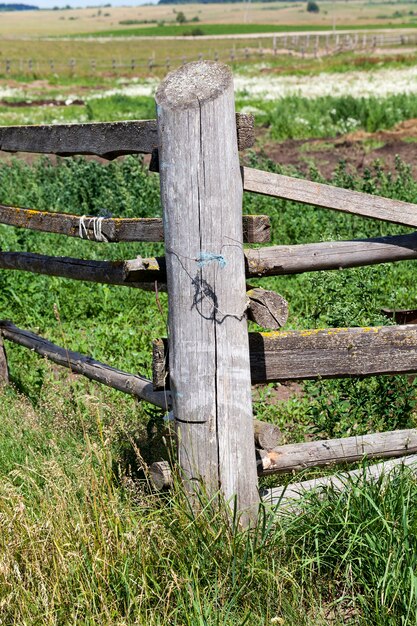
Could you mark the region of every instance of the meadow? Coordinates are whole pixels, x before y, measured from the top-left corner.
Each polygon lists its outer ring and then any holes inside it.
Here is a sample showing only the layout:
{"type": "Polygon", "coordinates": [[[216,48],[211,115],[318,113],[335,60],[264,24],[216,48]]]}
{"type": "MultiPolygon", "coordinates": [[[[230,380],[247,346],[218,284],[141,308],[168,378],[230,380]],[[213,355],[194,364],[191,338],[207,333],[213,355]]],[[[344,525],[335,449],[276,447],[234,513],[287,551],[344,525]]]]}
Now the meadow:
{"type": "MultiPolygon", "coordinates": [[[[330,490],[323,499],[312,493],[298,515],[278,515],[261,508],[258,529],[244,533],[227,521],[226,505],[218,510],[202,496],[202,511],[194,515],[177,479],[171,493],[156,493],[149,482],[147,464],[175,453],[162,411],[77,376],[15,345],[6,344],[12,384],[0,391],[0,624],[156,626],[325,626],[412,626],[417,621],[417,485],[412,473],[402,469],[388,482],[354,486],[341,494],[330,490]]],[[[347,159],[325,175],[311,157],[307,166],[285,166],[279,156],[293,141],[321,140],[331,147],[358,132],[366,132],[369,146],[378,132],[397,132],[399,124],[417,118],[416,57],[413,49],[409,53],[340,54],[325,60],[284,56],[234,65],[237,110],[255,113],[257,137],[256,148],[241,157],[252,166],[411,202],[417,197],[414,159],[393,158],[389,166],[379,159],[359,170],[347,159]]],[[[66,347],[129,372],[150,375],[152,339],[166,335],[167,297],[124,287],[78,282],[4,270],[0,274],[0,316],[66,347]]],[[[0,154],[0,203],[96,216],[160,216],[159,178],[141,157],[128,156],[109,163],[87,158],[50,159],[0,154]]],[[[406,376],[309,382],[295,386],[269,384],[254,392],[254,415],[280,426],[284,443],[344,436],[416,426],[416,380],[406,376]]],[[[154,118],[153,93],[164,69],[156,71],[122,75],[110,72],[72,76],[21,74],[0,79],[0,125],[154,118]]],[[[414,261],[361,268],[263,279],[262,286],[277,291],[289,301],[290,315],[286,328],[297,329],[388,324],[380,308],[415,308],[417,293],[414,261]]],[[[368,237],[407,232],[407,228],[245,193],[244,212],[270,215],[273,243],[286,244],[368,237]]],[[[0,225],[0,249],[63,256],[112,260],[164,253],[162,244],[100,244],[0,225]]],[[[21,41],[7,41],[2,52],[24,50],[47,60],[54,45],[62,57],[75,49],[87,59],[103,50],[108,59],[126,54],[126,42],[114,41],[110,50],[100,41],[21,41]]],[[[267,15],[299,10],[298,4],[251,5],[261,24],[268,22],[267,15]]],[[[147,19],[150,13],[165,15],[172,7],[120,9],[123,19],[147,19]]],[[[370,5],[368,23],[399,10],[396,4],[370,5]]],[[[350,9],[359,25],[359,3],[335,3],[335,9],[345,16],[350,9]]],[[[195,42],[165,42],[158,45],[178,46],[178,55],[195,53],[195,42]]],[[[208,21],[221,20],[218,5],[198,5],[208,21]]],[[[295,476],[264,478],[260,487],[292,482],[295,476]]],[[[58,29],[78,12],[52,12],[58,29]]],[[[233,15],[225,10],[224,23],[242,24],[242,6],[233,15]]],[[[297,480],[336,471],[331,468],[297,474],[297,480]]],[[[81,18],[71,21],[71,33],[82,32],[81,18]]],[[[128,45],[131,56],[145,44],[132,40],[128,45]]],[[[98,15],[97,28],[104,29],[110,16],[98,15]]],[[[415,137],[411,132],[401,138],[412,148],[415,137]]],[[[186,14],[195,15],[197,5],[186,5],[186,14]]],[[[24,28],[35,28],[29,18],[24,28]]]]}
{"type": "MultiPolygon", "coordinates": [[[[146,5],[134,7],[100,7],[96,8],[31,11],[26,12],[24,19],[16,12],[2,12],[2,18],[0,22],[0,36],[10,39],[23,36],[36,38],[40,37],[65,36],[84,33],[88,34],[107,30],[118,31],[126,30],[126,22],[130,23],[131,30],[145,29],[163,23],[169,28],[176,23],[176,12],[181,9],[189,21],[196,17],[203,24],[217,24],[224,32],[224,25],[262,25],[289,26],[306,30],[312,27],[331,28],[340,26],[359,27],[379,26],[381,28],[394,26],[415,27],[415,4],[411,2],[398,3],[384,2],[367,2],[363,0],[352,0],[347,3],[339,1],[321,0],[320,5],[321,9],[319,13],[307,13],[306,4],[301,2],[286,2],[211,4],[186,4],[180,9],[172,5],[146,5]]],[[[239,32],[236,28],[231,32],[239,32]]]]}

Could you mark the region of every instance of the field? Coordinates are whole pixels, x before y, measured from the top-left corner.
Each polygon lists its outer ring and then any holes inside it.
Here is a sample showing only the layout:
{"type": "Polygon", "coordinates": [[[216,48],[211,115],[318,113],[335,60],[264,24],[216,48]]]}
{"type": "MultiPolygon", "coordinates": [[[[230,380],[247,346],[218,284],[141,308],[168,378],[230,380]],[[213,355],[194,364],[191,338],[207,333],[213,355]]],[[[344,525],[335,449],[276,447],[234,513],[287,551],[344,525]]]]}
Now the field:
{"type": "MultiPolygon", "coordinates": [[[[417,620],[417,486],[414,476],[404,469],[389,481],[307,498],[301,514],[276,516],[262,509],[257,530],[244,534],[226,522],[227,514],[204,500],[201,514],[193,515],[178,479],[171,494],[154,493],[146,471],[147,463],[173,453],[163,412],[56,367],[19,346],[6,345],[12,384],[0,392],[0,624],[156,626],[341,626],[413,626],[417,620]]],[[[173,6],[38,12],[22,16],[8,12],[1,17],[0,125],[148,119],[155,117],[154,91],[167,68],[146,66],[149,57],[195,58],[219,53],[227,60],[231,47],[255,49],[253,58],[233,62],[237,110],[255,114],[256,146],[241,157],[249,165],[411,202],[417,198],[417,58],[415,45],[340,51],[328,55],[271,53],[272,38],[228,40],[108,40],[61,37],[126,28],[120,20],[148,20],[132,29],[158,28],[151,20],[174,21],[173,6]],[[44,70],[50,58],[77,59],[76,71],[44,70]],[[5,59],[33,59],[32,70],[25,65],[6,74],[5,59]],[[140,68],[114,68],[111,61],[135,58],[144,63],[140,68]],[[91,59],[102,59],[109,67],[91,71],[91,59]]],[[[166,335],[167,296],[118,287],[2,270],[0,274],[0,315],[69,349],[79,351],[125,371],[150,375],[152,339],[166,335]]],[[[0,153],[0,203],[83,215],[160,216],[159,177],[148,170],[148,159],[126,156],[109,163],[93,158],[50,159],[0,153]]],[[[254,390],[254,412],[258,418],[279,425],[284,443],[345,436],[417,426],[416,379],[406,376],[265,385],[254,390]]],[[[390,324],[381,308],[416,308],[415,262],[262,279],[262,286],[280,292],[291,305],[287,329],[390,324]]],[[[307,15],[302,4],[183,5],[187,18],[200,17],[196,25],[228,26],[266,24],[304,28],[340,26],[413,26],[414,4],[321,3],[319,16],[307,15]]],[[[403,227],[246,193],[243,212],[270,215],[274,244],[287,244],[360,238],[408,232],[403,227]]],[[[113,260],[163,253],[163,244],[99,244],[0,225],[0,250],[27,251],[50,255],[113,260]]],[[[285,484],[295,476],[262,479],[262,486],[285,484]]],[[[297,474],[299,479],[335,472],[331,468],[297,474]]]]}
{"type": "MultiPolygon", "coordinates": [[[[414,26],[414,17],[415,4],[411,2],[402,3],[351,1],[347,3],[324,0],[320,3],[321,11],[317,14],[306,13],[305,4],[300,2],[242,3],[225,5],[211,4],[186,4],[181,8],[189,20],[197,16],[201,23],[224,25],[283,25],[308,29],[315,26],[331,29],[335,26],[364,26],[377,25],[381,28],[394,25],[414,26]]],[[[111,30],[126,30],[126,21],[137,21],[130,26],[136,30],[139,26],[145,30],[152,24],[164,23],[168,26],[176,23],[176,11],[180,9],[172,5],[148,6],[133,7],[111,7],[31,12],[27,12],[23,20],[18,13],[8,12],[2,14],[0,25],[0,36],[11,38],[19,36],[43,37],[60,36],[111,30]]]]}

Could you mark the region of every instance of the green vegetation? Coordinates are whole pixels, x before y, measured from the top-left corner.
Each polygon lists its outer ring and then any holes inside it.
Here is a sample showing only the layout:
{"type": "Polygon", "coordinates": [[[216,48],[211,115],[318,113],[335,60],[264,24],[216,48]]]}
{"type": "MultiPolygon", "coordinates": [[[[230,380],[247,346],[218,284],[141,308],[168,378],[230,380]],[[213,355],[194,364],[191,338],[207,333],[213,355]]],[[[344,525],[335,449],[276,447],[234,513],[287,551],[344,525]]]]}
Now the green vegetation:
{"type": "MultiPolygon", "coordinates": [[[[196,626],[287,624],[310,626],[332,623],[386,626],[414,624],[417,613],[415,540],[417,483],[404,471],[391,483],[357,488],[345,495],[330,493],[324,501],[311,497],[302,516],[283,516],[275,522],[265,513],[256,534],[240,534],[226,525],[224,511],[216,514],[207,503],[202,514],[194,519],[178,486],[170,496],[153,495],[143,472],[143,462],[162,454],[164,426],[161,413],[118,393],[73,376],[17,346],[7,345],[13,387],[0,394],[0,439],[0,601],[4,623],[103,624],[196,626]]],[[[163,312],[159,314],[154,295],[131,289],[69,281],[15,272],[0,273],[0,303],[3,316],[68,348],[75,349],[128,371],[149,373],[151,338],[166,334],[166,297],[160,295],[163,312]]],[[[0,202],[90,215],[153,216],[160,214],[158,176],[148,173],[139,159],[130,157],[107,165],[81,159],[59,160],[56,166],[44,158],[29,166],[17,161],[0,165],[0,202]]],[[[274,402],[274,384],[266,387],[254,405],[257,416],[280,424],[286,441],[303,440],[306,436],[327,437],[415,425],[415,383],[402,376],[356,380],[309,382],[300,397],[274,402]]],[[[282,293],[290,302],[289,328],[381,324],[380,306],[414,307],[417,295],[414,262],[357,269],[264,279],[261,284],[282,293]]],[[[398,226],[247,194],[244,211],[270,214],[276,243],[294,243],[395,233],[405,230],[398,226]]],[[[0,226],[1,249],[80,257],[116,259],[162,252],[162,245],[100,244],[0,226]]],[[[331,181],[337,185],[412,201],[417,196],[417,186],[408,167],[399,162],[391,175],[378,167],[355,179],[342,164],[331,181]]],[[[277,171],[273,162],[252,160],[253,165],[277,171]]],[[[309,176],[320,181],[318,173],[312,169],[309,176]]]]}
{"type": "MultiPolygon", "coordinates": [[[[255,113],[255,124],[260,128],[267,129],[268,138],[278,141],[289,139],[302,139],[331,137],[357,130],[364,130],[371,133],[391,128],[402,121],[417,117],[417,96],[413,94],[401,94],[391,95],[384,98],[368,97],[356,98],[352,96],[325,96],[312,99],[298,96],[288,96],[269,101],[250,97],[245,91],[237,92],[236,109],[255,113]]],[[[24,107],[7,106],[7,101],[0,107],[0,114],[3,125],[61,122],[112,121],[127,119],[151,119],[155,117],[155,100],[149,96],[127,96],[120,93],[97,98],[88,98],[84,105],[52,106],[36,105],[36,96],[32,99],[30,106],[24,107]]],[[[10,99],[11,104],[19,99],[10,99]]],[[[370,139],[370,146],[375,146],[370,139]]]]}
{"type": "Polygon", "coordinates": [[[383,98],[379,97],[329,96],[318,97],[313,99],[296,96],[288,96],[271,101],[259,100],[247,97],[243,91],[238,97],[240,107],[245,106],[254,112],[257,124],[267,128],[270,137],[275,140],[331,137],[360,129],[369,132],[392,128],[398,122],[417,117],[417,94],[395,94],[383,98]]]}
{"type": "Polygon", "coordinates": [[[208,504],[198,517],[193,516],[182,493],[177,489],[169,497],[151,494],[146,483],[123,478],[114,470],[118,460],[111,447],[120,411],[117,406],[100,403],[94,393],[89,397],[65,391],[56,383],[44,392],[36,409],[11,389],[0,396],[2,453],[0,471],[0,550],[2,566],[0,573],[0,594],[3,621],[7,624],[87,624],[97,626],[129,625],[152,626],[263,626],[267,624],[313,626],[352,624],[391,626],[414,624],[417,606],[415,590],[417,485],[407,472],[401,472],[391,484],[353,489],[349,495],[329,494],[323,502],[312,496],[304,514],[283,516],[274,521],[265,515],[256,534],[238,534],[227,526],[225,512],[215,513],[208,504]],[[94,425],[83,436],[74,429],[90,411],[94,425]],[[57,392],[65,409],[58,411],[57,392]]]}
{"type": "Polygon", "coordinates": [[[319,13],[320,9],[319,5],[313,0],[309,0],[307,3],[307,7],[306,8],[307,12],[314,13],[319,13]]]}
{"type": "MultiPolygon", "coordinates": [[[[202,23],[201,27],[204,35],[216,35],[266,33],[294,32],[315,31],[329,31],[329,26],[325,25],[305,24],[306,25],[262,24],[220,24],[202,23]]],[[[189,27],[185,27],[181,25],[169,24],[161,24],[160,26],[154,27],[147,27],[124,29],[116,29],[99,31],[74,35],[71,37],[140,37],[177,36],[190,34],[189,27]]],[[[352,25],[342,25],[340,24],[336,26],[336,30],[377,30],[381,28],[381,24],[352,25]]],[[[406,24],[398,24],[388,23],[389,28],[412,28],[417,27],[417,22],[411,21],[406,24]]]]}
{"type": "MultiPolygon", "coordinates": [[[[344,495],[329,491],[324,499],[310,496],[302,513],[274,518],[262,510],[258,531],[244,534],[227,525],[225,511],[215,512],[207,501],[200,516],[194,517],[178,484],[169,496],[152,493],[143,464],[167,455],[166,428],[161,412],[124,395],[75,376],[20,347],[6,343],[12,386],[0,392],[0,620],[6,624],[157,626],[325,626],[413,626],[417,617],[416,480],[403,470],[391,483],[356,487],[344,495]]],[[[152,339],[166,334],[167,296],[160,294],[160,310],[153,294],[131,289],[5,271],[0,273],[0,315],[57,343],[127,371],[150,375],[152,339]]],[[[36,160],[30,165],[18,160],[0,163],[0,203],[89,215],[160,216],[159,176],[149,173],[140,158],[128,157],[106,165],[86,159],[36,160]]],[[[415,426],[417,382],[400,376],[308,382],[289,401],[277,400],[278,385],[265,385],[253,404],[257,417],[280,425],[285,443],[415,426]]],[[[262,279],[258,284],[281,293],[290,302],[289,328],[388,324],[379,309],[416,307],[415,262],[406,262],[365,268],[262,279]]],[[[373,132],[417,115],[417,98],[411,94],[380,98],[326,97],[310,99],[293,96],[271,102],[254,99],[241,92],[236,106],[254,109],[257,123],[272,139],[327,137],[359,128],[373,132]]],[[[274,243],[286,244],[366,237],[406,232],[398,226],[246,193],[243,211],[271,215],[274,243]]],[[[2,124],[153,118],[154,98],[110,95],[88,100],[85,106],[1,108],[2,124]]],[[[0,249],[109,260],[164,253],[162,244],[101,244],[0,226],[0,249]]],[[[386,173],[378,163],[361,177],[352,175],[342,162],[330,182],[339,186],[415,202],[417,186],[409,168],[398,160],[395,171],[386,173]]],[[[248,164],[272,171],[283,171],[272,162],[249,153],[248,164]]],[[[263,479],[262,485],[285,484],[293,476],[263,479]]],[[[352,61],[343,57],[330,61],[340,69],[352,61]]],[[[314,180],[323,181],[314,167],[308,174],[314,180]]],[[[62,98],[61,85],[49,95],[62,98]]],[[[95,84],[84,78],[83,87],[95,84]]]]}

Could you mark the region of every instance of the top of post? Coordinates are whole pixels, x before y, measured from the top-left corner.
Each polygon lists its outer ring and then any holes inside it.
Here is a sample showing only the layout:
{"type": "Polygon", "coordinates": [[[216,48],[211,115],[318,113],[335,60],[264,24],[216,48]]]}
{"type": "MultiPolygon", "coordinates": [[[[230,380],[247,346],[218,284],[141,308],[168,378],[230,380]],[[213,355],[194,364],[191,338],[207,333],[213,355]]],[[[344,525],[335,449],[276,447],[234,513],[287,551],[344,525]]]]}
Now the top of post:
{"type": "Polygon", "coordinates": [[[232,84],[232,74],[229,68],[225,65],[211,61],[199,61],[189,63],[170,73],[166,77],[161,83],[156,93],[156,101],[158,105],[170,109],[178,109],[199,107],[202,103],[215,99],[227,90],[232,84]]]}

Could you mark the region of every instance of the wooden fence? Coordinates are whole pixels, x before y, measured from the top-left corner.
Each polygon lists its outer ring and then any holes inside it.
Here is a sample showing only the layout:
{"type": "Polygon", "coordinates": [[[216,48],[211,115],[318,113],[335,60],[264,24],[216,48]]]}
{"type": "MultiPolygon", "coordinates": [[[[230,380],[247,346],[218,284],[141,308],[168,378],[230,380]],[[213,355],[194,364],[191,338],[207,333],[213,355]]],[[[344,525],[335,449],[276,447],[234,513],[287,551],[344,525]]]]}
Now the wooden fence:
{"type": "MultiPolygon", "coordinates": [[[[345,52],[368,53],[378,48],[415,46],[417,42],[417,34],[412,33],[384,32],[353,32],[347,33],[335,31],[331,33],[302,34],[291,34],[279,33],[271,35],[259,35],[259,39],[248,39],[245,46],[235,44],[229,49],[222,48],[216,49],[215,43],[208,48],[201,46],[199,51],[199,37],[186,37],[195,41],[195,54],[182,54],[178,56],[160,56],[155,51],[147,56],[122,58],[117,56],[105,62],[97,58],[80,58],[72,57],[68,59],[5,58],[0,62],[0,75],[18,75],[84,75],[88,74],[92,76],[107,73],[118,75],[133,74],[139,72],[168,71],[192,61],[205,59],[229,63],[241,63],[267,60],[279,55],[294,55],[302,58],[330,56],[345,52]]],[[[155,39],[149,47],[155,46],[155,39]]]]}
{"type": "MultiPolygon", "coordinates": [[[[156,93],[158,120],[59,126],[0,127],[0,148],[10,152],[36,152],[62,155],[93,154],[108,158],[131,153],[152,153],[151,169],[159,172],[164,219],[127,219],[86,217],[0,205],[0,223],[102,242],[165,240],[165,256],[111,262],[52,257],[32,253],[0,252],[0,268],[145,289],[167,289],[169,306],[169,340],[159,339],[154,344],[153,381],[112,368],[87,356],[64,349],[8,321],[0,321],[1,338],[26,347],[72,371],[173,412],[181,474],[191,496],[203,481],[210,495],[221,491],[228,500],[234,499],[243,525],[248,525],[255,518],[259,501],[257,476],[364,459],[400,457],[400,463],[413,463],[417,457],[403,457],[417,451],[417,429],[281,446],[276,427],[252,420],[251,383],[297,379],[362,376],[417,372],[417,325],[276,332],[287,320],[287,302],[278,294],[249,286],[245,281],[249,278],[348,267],[417,258],[417,233],[380,238],[246,249],[242,243],[268,243],[271,228],[267,216],[242,216],[242,191],[262,194],[409,226],[417,227],[417,205],[239,166],[238,152],[253,144],[253,118],[235,114],[232,76],[227,67],[211,62],[195,62],[169,74],[156,93]],[[247,317],[274,332],[247,333],[247,317]]],[[[150,468],[155,484],[162,488],[172,483],[168,462],[157,462],[150,468]]],[[[283,491],[271,489],[263,495],[265,501],[282,503],[283,491]]],[[[290,495],[326,483],[321,480],[292,487],[290,495]]],[[[0,342],[0,373],[7,381],[7,358],[0,342]]],[[[345,483],[339,478],[326,480],[338,488],[345,483]]],[[[369,475],[380,476],[381,468],[376,465],[369,475]]]]}

